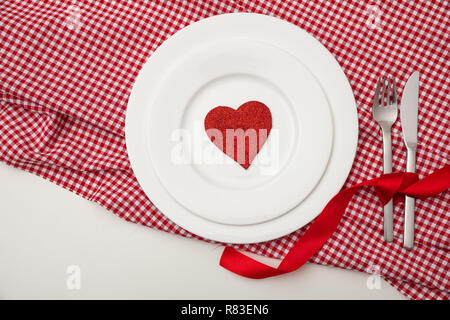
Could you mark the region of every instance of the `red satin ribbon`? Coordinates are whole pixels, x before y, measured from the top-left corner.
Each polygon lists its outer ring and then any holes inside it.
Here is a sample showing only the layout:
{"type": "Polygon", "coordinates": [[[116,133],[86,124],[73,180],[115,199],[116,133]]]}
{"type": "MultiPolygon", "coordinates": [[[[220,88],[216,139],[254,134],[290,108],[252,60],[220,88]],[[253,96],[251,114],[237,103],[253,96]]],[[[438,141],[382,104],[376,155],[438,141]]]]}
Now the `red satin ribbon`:
{"type": "Polygon", "coordinates": [[[374,187],[381,202],[384,205],[397,194],[406,195],[417,198],[425,198],[434,196],[450,188],[450,165],[447,165],[419,181],[418,175],[414,173],[397,173],[385,174],[377,178],[369,180],[348,188],[341,191],[328,202],[326,206],[317,218],[312,222],[310,226],[304,234],[295,244],[285,257],[277,268],[271,267],[255,260],[230,247],[226,247],[221,255],[220,265],[226,269],[239,275],[250,278],[257,279],[265,278],[283,274],[293,271],[301,267],[305,263],[322,247],[335,231],[347,207],[353,196],[362,188],[366,186],[370,186],[374,187]]]}

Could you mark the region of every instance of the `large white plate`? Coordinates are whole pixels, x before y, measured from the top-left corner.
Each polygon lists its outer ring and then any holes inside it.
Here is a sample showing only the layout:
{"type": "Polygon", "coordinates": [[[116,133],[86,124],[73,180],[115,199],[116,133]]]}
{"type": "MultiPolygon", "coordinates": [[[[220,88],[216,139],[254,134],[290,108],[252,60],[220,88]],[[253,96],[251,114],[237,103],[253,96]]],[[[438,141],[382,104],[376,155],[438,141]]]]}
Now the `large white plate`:
{"type": "MultiPolygon", "coordinates": [[[[262,15],[240,13],[216,16],[195,23],[178,32],[157,49],[140,72],[129,99],[126,122],[126,141],[132,167],[140,184],[153,203],[174,222],[199,236],[223,242],[242,243],[258,242],[273,239],[291,232],[306,224],[319,214],[324,205],[342,186],[352,165],[356,149],[357,137],[357,113],[351,89],[344,74],[331,54],[316,40],[298,27],[278,19],[262,15]],[[205,178],[209,171],[200,172],[192,166],[176,166],[177,174],[171,174],[168,153],[172,147],[167,139],[175,127],[189,127],[190,120],[202,118],[206,107],[191,107],[191,102],[180,103],[198,91],[198,85],[208,77],[197,77],[187,91],[187,96],[172,90],[172,95],[163,92],[178,78],[183,79],[181,70],[188,71],[189,61],[194,67],[197,63],[195,52],[208,56],[227,41],[240,41],[255,45],[270,46],[274,49],[270,54],[279,58],[281,54],[296,73],[287,77],[310,89],[311,94],[306,94],[306,100],[310,102],[316,99],[318,112],[309,116],[315,127],[314,131],[320,142],[313,151],[317,152],[317,167],[312,167],[315,174],[291,175],[303,167],[288,160],[295,159],[307,163],[309,159],[314,159],[314,152],[306,157],[299,156],[298,147],[288,147],[282,150],[289,165],[281,166],[281,173],[292,168],[291,174],[284,185],[278,174],[275,179],[265,181],[262,177],[243,179],[258,182],[250,187],[238,189],[239,183],[223,176],[213,179],[216,188],[227,189],[236,196],[258,190],[262,184],[267,187],[262,202],[268,209],[261,214],[252,214],[239,218],[252,203],[248,202],[240,206],[233,204],[227,206],[242,210],[236,215],[226,215],[227,211],[213,210],[207,205],[212,203],[200,193],[208,184],[205,178]],[[275,180],[281,183],[271,197],[266,195],[275,180]],[[326,98],[331,111],[335,129],[326,110],[326,98]],[[159,106],[169,102],[176,105],[165,105],[169,113],[164,113],[159,106]],[[190,179],[197,179],[195,184],[190,186],[192,190],[186,190],[186,182],[189,186],[190,179]],[[195,192],[196,183],[205,183],[200,192],[195,192]],[[333,147],[329,158],[329,145],[333,136],[333,147]],[[151,120],[160,115],[164,121],[151,120]],[[171,107],[183,112],[171,113],[171,107]],[[288,196],[279,201],[284,191],[288,196]],[[177,100],[176,94],[183,96],[177,100]],[[177,187],[177,180],[182,187],[177,187]],[[301,184],[302,178],[307,182],[301,184]],[[170,120],[170,113],[174,119],[170,120]]],[[[280,89],[291,103],[298,98],[273,70],[270,82],[280,81],[280,89]]],[[[299,137],[294,125],[290,141],[309,141],[303,136],[299,137]]],[[[229,100],[230,107],[238,107],[244,97],[239,95],[237,100],[229,100]]],[[[291,112],[287,107],[279,114],[285,118],[291,112]]],[[[223,71],[219,68],[212,73],[212,79],[223,71]]],[[[257,67],[243,74],[256,73],[257,67]]],[[[299,129],[306,125],[299,119],[299,129]]],[[[303,108],[298,109],[295,102],[294,114],[303,108]]],[[[220,102],[208,100],[208,104],[220,102]]]]}

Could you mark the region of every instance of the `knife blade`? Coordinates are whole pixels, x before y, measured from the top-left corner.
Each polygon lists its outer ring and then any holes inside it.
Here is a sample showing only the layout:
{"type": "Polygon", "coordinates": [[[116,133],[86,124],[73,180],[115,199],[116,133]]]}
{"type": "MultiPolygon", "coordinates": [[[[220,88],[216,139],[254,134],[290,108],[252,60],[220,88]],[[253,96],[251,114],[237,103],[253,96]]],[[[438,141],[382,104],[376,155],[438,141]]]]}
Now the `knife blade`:
{"type": "Polygon", "coordinates": [[[418,116],[419,90],[419,72],[415,71],[409,78],[404,88],[403,93],[401,104],[400,116],[404,141],[407,148],[413,148],[417,147],[417,138],[418,116]]]}
{"type": "MultiPolygon", "coordinates": [[[[415,172],[416,160],[416,150],[418,142],[417,136],[418,120],[419,90],[419,72],[415,71],[409,78],[404,88],[401,103],[400,116],[404,140],[407,150],[407,172],[415,172]]],[[[403,244],[406,249],[412,249],[414,245],[414,211],[415,199],[407,196],[405,198],[405,211],[403,244]]]]}

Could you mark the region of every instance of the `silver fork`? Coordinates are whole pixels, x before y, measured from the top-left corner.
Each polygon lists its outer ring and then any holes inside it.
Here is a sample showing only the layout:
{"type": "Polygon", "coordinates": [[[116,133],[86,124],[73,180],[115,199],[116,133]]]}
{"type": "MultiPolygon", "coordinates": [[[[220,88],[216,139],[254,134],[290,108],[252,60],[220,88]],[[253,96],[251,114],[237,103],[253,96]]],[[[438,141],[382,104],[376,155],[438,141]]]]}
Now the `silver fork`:
{"type": "MultiPolygon", "coordinates": [[[[381,128],[383,136],[383,151],[384,173],[392,173],[392,153],[391,132],[391,128],[398,116],[397,97],[395,79],[388,80],[384,78],[383,79],[379,78],[377,84],[372,110],[373,114],[373,118],[377,121],[381,128]],[[382,88],[380,93],[380,85],[382,81],[382,88]]],[[[389,242],[393,241],[393,202],[392,200],[384,206],[384,237],[385,241],[389,242]]]]}

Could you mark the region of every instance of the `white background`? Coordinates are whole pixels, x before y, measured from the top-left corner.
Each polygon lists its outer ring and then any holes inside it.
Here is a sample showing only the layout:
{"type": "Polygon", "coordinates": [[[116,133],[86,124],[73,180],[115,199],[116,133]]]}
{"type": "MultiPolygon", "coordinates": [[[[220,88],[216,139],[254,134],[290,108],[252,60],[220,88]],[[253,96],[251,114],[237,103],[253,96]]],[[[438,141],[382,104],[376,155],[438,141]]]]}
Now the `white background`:
{"type": "Polygon", "coordinates": [[[260,280],[252,280],[237,276],[221,268],[218,264],[222,250],[220,246],[185,238],[126,222],[98,205],[88,201],[44,179],[0,163],[0,299],[166,299],[405,299],[402,295],[382,280],[380,289],[371,290],[367,288],[367,274],[330,267],[307,264],[297,271],[283,276],[260,280]],[[81,289],[69,290],[66,283],[69,276],[66,272],[69,265],[78,265],[81,270],[81,289]]]}

